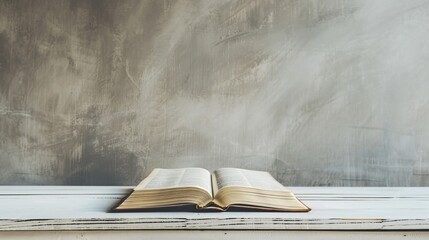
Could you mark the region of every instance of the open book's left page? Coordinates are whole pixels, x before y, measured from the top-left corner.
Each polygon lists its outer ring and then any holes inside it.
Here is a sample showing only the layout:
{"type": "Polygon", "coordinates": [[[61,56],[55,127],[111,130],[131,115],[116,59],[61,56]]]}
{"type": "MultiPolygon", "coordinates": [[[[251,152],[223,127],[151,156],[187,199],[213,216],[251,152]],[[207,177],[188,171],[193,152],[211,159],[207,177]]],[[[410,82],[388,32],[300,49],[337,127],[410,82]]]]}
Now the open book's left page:
{"type": "Polygon", "coordinates": [[[129,197],[113,210],[129,210],[155,208],[169,207],[185,205],[196,205],[197,208],[201,208],[208,204],[212,199],[211,174],[207,170],[200,168],[161,169],[158,168],[153,170],[151,174],[140,183],[134,190],[129,197]]]}
{"type": "Polygon", "coordinates": [[[169,169],[165,169],[155,168],[151,173],[151,174],[140,183],[138,184],[134,190],[155,189],[175,188],[190,187],[198,187],[206,191],[211,195],[212,194],[211,179],[211,173],[205,169],[201,168],[189,168],[169,169]]]}

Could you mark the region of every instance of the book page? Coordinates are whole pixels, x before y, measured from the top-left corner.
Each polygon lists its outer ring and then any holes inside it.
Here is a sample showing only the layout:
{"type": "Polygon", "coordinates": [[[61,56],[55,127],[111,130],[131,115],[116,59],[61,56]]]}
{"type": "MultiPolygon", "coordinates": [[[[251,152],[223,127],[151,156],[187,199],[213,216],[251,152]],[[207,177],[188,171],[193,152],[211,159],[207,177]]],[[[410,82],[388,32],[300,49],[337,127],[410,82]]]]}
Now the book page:
{"type": "Polygon", "coordinates": [[[219,190],[224,187],[229,186],[248,187],[252,188],[269,190],[278,191],[287,191],[285,187],[273,178],[268,172],[249,170],[234,168],[220,168],[214,172],[216,177],[217,187],[219,190]]]}
{"type": "Polygon", "coordinates": [[[162,189],[167,188],[194,187],[199,187],[205,190],[212,195],[211,184],[211,177],[210,172],[204,169],[200,168],[191,168],[169,169],[160,169],[158,168],[153,170],[151,174],[137,186],[134,190],[162,189]]]}

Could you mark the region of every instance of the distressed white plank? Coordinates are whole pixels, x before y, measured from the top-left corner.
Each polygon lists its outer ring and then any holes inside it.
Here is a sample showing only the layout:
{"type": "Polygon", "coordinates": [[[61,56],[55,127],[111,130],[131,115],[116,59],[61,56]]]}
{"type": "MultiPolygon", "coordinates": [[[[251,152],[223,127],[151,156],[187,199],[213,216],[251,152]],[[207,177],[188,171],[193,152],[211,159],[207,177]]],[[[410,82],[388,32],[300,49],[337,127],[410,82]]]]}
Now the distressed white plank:
{"type": "Polygon", "coordinates": [[[231,229],[272,230],[281,229],[300,230],[429,230],[429,188],[290,188],[314,210],[308,213],[242,212],[205,213],[189,213],[185,212],[165,213],[108,213],[109,209],[113,206],[133,188],[127,187],[40,187],[24,187],[13,189],[13,187],[0,187],[0,230],[95,230],[114,229],[118,230],[139,229],[222,229],[226,230],[231,229]],[[413,189],[417,196],[413,196],[413,189]]]}
{"type": "Polygon", "coordinates": [[[389,197],[398,196],[405,197],[424,196],[429,197],[429,188],[425,187],[286,187],[291,190],[296,194],[301,196],[305,195],[309,195],[324,196],[332,195],[369,196],[380,196],[389,197]]]}
{"type": "Polygon", "coordinates": [[[134,188],[130,186],[75,186],[0,186],[0,196],[5,195],[33,195],[31,194],[40,195],[97,195],[101,194],[116,195],[123,195],[128,193],[134,188]]]}
{"type": "Polygon", "coordinates": [[[184,240],[217,239],[265,239],[278,240],[282,239],[295,240],[300,240],[304,239],[309,240],[317,239],[318,240],[341,240],[345,239],[352,240],[377,240],[381,239],[402,240],[412,239],[421,240],[429,238],[429,232],[402,232],[398,231],[388,232],[367,232],[363,231],[359,232],[341,231],[258,231],[176,231],[123,231],[119,230],[117,231],[44,231],[34,232],[22,231],[6,232],[0,233],[4,239],[26,239],[24,240],[41,239],[48,240],[55,239],[70,240],[68,239],[114,240],[118,239],[141,240],[167,239],[184,240]]]}

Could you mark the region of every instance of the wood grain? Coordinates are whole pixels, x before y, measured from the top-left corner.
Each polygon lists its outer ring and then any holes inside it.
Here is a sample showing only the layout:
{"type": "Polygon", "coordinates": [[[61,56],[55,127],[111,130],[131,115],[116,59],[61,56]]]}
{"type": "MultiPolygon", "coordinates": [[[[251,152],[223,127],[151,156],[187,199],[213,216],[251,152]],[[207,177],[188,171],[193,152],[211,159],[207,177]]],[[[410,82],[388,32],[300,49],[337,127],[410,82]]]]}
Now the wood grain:
{"type": "Polygon", "coordinates": [[[303,230],[429,230],[429,188],[317,188],[305,187],[289,188],[302,200],[313,209],[310,213],[238,212],[212,213],[191,213],[187,212],[161,213],[111,213],[107,211],[130,191],[132,187],[68,187],[64,186],[14,187],[2,186],[0,190],[0,231],[43,230],[157,230],[167,229],[174,230],[303,230]]]}
{"type": "Polygon", "coordinates": [[[266,239],[275,240],[279,239],[298,240],[314,240],[341,240],[345,239],[352,240],[377,240],[381,239],[400,240],[406,240],[410,239],[423,240],[429,238],[429,232],[411,232],[395,231],[385,232],[363,231],[358,232],[354,231],[288,231],[180,231],[176,230],[168,231],[122,231],[41,231],[37,232],[21,231],[0,232],[0,236],[6,239],[23,239],[27,240],[32,239],[39,239],[48,240],[52,239],[59,240],[77,239],[112,240],[122,239],[133,240],[142,240],[146,239],[150,240],[159,239],[192,240],[211,239],[266,239]]]}

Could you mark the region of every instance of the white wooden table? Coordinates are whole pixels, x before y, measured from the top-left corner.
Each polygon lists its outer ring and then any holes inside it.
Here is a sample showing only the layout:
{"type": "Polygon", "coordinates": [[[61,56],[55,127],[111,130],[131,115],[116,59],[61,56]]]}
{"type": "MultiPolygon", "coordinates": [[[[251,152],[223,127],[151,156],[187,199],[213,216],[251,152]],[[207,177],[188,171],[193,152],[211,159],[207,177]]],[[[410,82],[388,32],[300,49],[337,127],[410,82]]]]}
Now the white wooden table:
{"type": "Polygon", "coordinates": [[[293,192],[313,210],[308,213],[239,212],[189,213],[185,212],[137,213],[109,213],[108,210],[131,191],[132,187],[91,187],[57,186],[0,186],[0,239],[170,239],[236,239],[240,238],[257,239],[345,239],[377,239],[381,238],[398,239],[429,239],[429,188],[361,188],[289,187],[293,192]]]}

